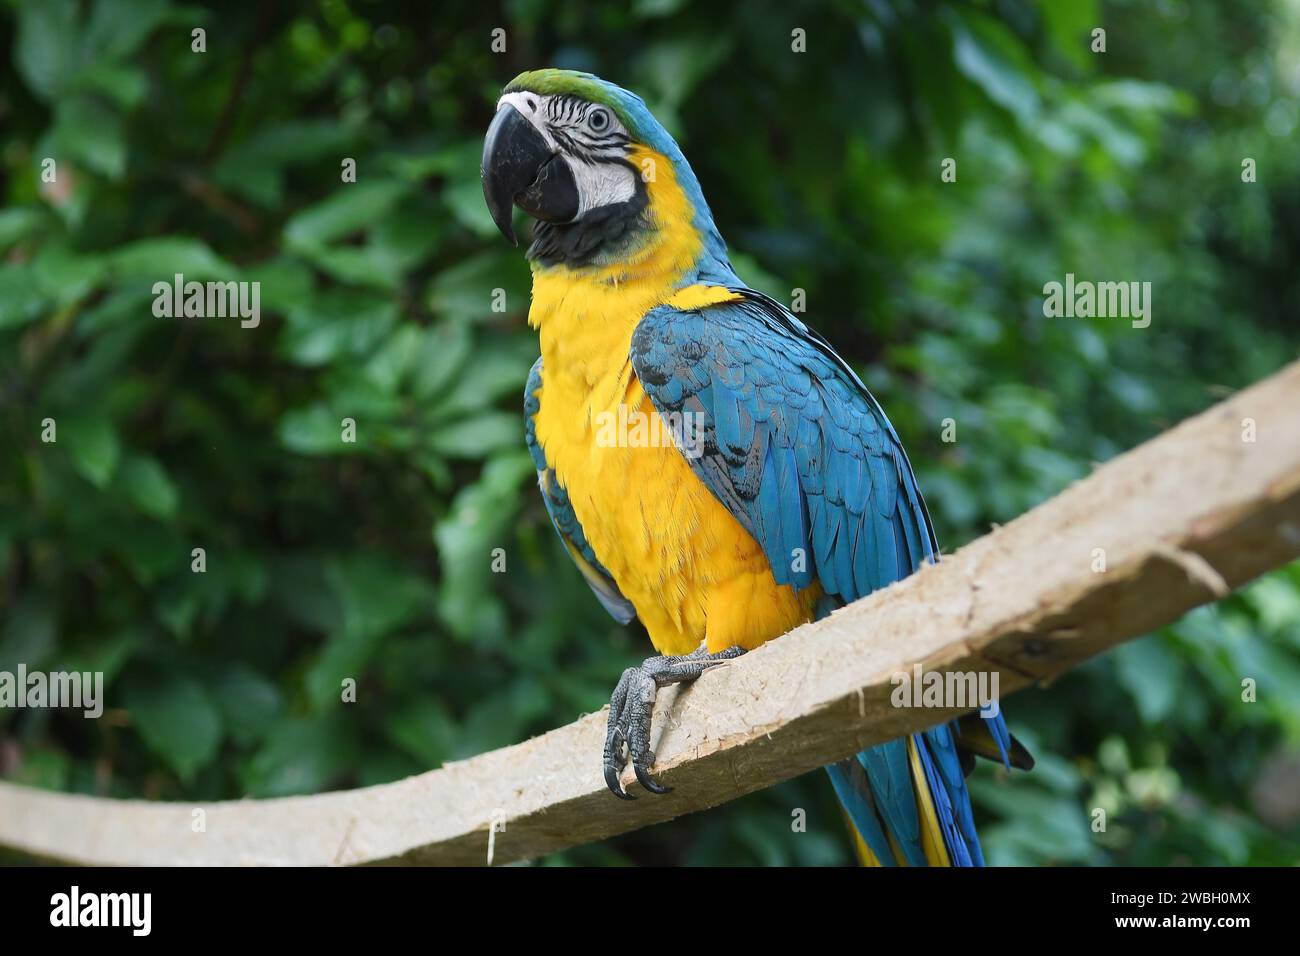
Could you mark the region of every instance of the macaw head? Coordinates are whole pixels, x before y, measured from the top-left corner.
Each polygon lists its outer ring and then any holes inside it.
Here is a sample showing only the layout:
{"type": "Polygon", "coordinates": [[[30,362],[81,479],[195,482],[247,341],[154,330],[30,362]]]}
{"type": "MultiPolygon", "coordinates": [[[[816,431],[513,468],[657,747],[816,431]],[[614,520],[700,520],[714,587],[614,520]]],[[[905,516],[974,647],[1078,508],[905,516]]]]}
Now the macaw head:
{"type": "Polygon", "coordinates": [[[571,264],[609,256],[656,228],[675,220],[710,237],[717,235],[698,183],[678,146],[638,96],[590,74],[550,68],[521,74],[505,87],[485,139],[481,170],[484,195],[492,218],[506,238],[518,245],[512,224],[512,207],[516,206],[539,222],[530,256],[546,259],[548,253],[571,264]]]}

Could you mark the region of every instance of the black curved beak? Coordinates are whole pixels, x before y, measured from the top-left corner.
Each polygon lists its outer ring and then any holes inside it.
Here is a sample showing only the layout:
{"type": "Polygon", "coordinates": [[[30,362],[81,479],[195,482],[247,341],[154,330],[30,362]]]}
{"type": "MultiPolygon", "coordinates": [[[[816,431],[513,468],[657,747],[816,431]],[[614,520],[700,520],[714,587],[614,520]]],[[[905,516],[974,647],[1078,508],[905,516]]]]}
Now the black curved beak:
{"type": "Polygon", "coordinates": [[[481,178],[486,203],[493,220],[505,237],[517,246],[518,242],[512,227],[512,205],[516,205],[529,215],[548,222],[569,222],[576,218],[579,208],[577,184],[567,162],[551,150],[541,133],[511,105],[506,104],[498,110],[486,134],[481,169],[481,178]]]}

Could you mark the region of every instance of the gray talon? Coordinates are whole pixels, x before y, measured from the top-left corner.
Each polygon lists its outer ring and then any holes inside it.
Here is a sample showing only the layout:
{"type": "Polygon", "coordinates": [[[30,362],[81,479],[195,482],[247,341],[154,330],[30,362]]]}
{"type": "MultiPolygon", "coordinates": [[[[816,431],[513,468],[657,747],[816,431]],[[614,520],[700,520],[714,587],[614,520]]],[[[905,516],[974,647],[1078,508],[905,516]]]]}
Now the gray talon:
{"type": "Polygon", "coordinates": [[[604,779],[611,792],[622,799],[636,799],[623,789],[620,780],[622,769],[631,760],[637,780],[646,791],[657,794],[669,793],[672,788],[659,783],[649,774],[655,756],[649,748],[652,713],[658,687],[694,681],[708,668],[735,658],[746,652],[742,648],[733,647],[712,655],[702,647],[687,656],[651,656],[639,667],[625,669],[611,697],[606,739],[603,754],[604,779]]]}

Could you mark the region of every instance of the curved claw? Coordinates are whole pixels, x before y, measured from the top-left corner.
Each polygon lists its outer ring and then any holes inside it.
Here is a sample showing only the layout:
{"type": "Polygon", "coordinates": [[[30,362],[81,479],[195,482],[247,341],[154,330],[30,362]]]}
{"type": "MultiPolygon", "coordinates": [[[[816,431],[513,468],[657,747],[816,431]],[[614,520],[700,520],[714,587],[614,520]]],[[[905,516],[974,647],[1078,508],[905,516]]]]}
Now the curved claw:
{"type": "Polygon", "coordinates": [[[631,800],[636,798],[624,790],[619,779],[626,762],[632,762],[636,778],[646,792],[660,795],[670,793],[672,788],[659,783],[649,773],[655,757],[649,746],[651,717],[658,687],[695,681],[706,669],[745,653],[744,648],[732,647],[711,655],[703,646],[691,654],[678,656],[656,656],[648,659],[640,666],[625,669],[611,697],[603,761],[604,778],[610,792],[622,799],[631,800]]]}
{"type": "MultiPolygon", "coordinates": [[[[613,765],[607,765],[604,770],[604,778],[608,788],[615,796],[625,800],[636,800],[635,796],[626,792],[622,787],[619,778],[621,769],[613,765]]],[[[638,778],[641,772],[638,769],[638,778]]]]}
{"type": "Polygon", "coordinates": [[[639,766],[634,765],[634,771],[637,779],[643,788],[649,792],[656,794],[666,794],[672,791],[672,787],[660,784],[650,776],[649,771],[639,766]]]}

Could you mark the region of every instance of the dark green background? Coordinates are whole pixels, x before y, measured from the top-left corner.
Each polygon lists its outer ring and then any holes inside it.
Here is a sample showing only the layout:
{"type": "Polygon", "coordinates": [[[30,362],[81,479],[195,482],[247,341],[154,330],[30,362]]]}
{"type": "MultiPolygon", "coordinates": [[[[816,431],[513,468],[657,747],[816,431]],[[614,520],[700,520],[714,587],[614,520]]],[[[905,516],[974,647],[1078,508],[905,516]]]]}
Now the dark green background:
{"type": "MultiPolygon", "coordinates": [[[[1295,357],[1300,296],[1300,10],[1295,3],[1112,2],[610,3],[418,3],[220,4],[220,11],[160,0],[10,2],[0,7],[0,170],[0,667],[104,669],[110,708],[102,721],[47,710],[0,714],[0,774],[41,787],[150,798],[262,797],[384,782],[521,740],[601,707],[621,669],[648,653],[644,636],[611,623],[568,562],[545,517],[522,442],[521,388],[538,346],[526,325],[528,267],[491,227],[477,183],[481,139],[500,87],[519,71],[549,65],[588,68],[642,94],[691,159],[744,278],[783,301],[806,289],[808,321],[835,342],[884,403],[912,455],[944,546],[953,548],[1039,503],[1102,462],[1295,357]],[[151,284],[172,276],[262,282],[262,324],[153,318],[151,284]],[[1141,331],[1121,319],[1044,319],[1041,289],[1070,271],[1082,279],[1151,281],[1154,321],[1141,331]],[[340,680],[358,679],[358,703],[339,703],[340,680]],[[357,159],[358,183],[340,183],[341,158],[357,159]],[[191,548],[207,549],[207,573],[190,573],[191,548]],[[506,549],[508,573],[490,573],[491,549],[506,549]],[[45,156],[57,159],[58,183],[39,182],[45,156]],[[939,181],[944,157],[958,159],[958,182],[939,181]],[[1107,28],[1107,52],[1088,49],[1095,25],[1107,28]],[[43,418],[57,420],[58,443],[39,441],[43,418]],[[357,443],[339,442],[343,417],[356,419],[357,443]],[[493,28],[507,29],[507,53],[490,52],[493,28]],[[1258,183],[1242,183],[1242,158],[1257,161],[1258,183]],[[195,26],[207,29],[207,53],[190,51],[195,26]],[[791,52],[792,29],[806,30],[807,54],[791,52]],[[491,311],[492,289],[506,290],[507,312],[491,311]]],[[[1029,776],[982,767],[971,785],[992,863],[1265,864],[1300,860],[1300,567],[1294,566],[1007,704],[1012,727],[1039,756],[1029,776]],[[1258,680],[1258,703],[1241,702],[1242,678],[1258,680]],[[1105,833],[1088,828],[1094,807],[1108,811],[1105,833]]],[[[547,863],[841,863],[849,856],[829,788],[819,772],[711,812],[548,859],[547,863]],[[808,810],[808,832],[792,833],[792,810],[808,810]]]]}

